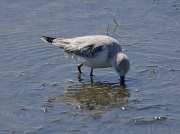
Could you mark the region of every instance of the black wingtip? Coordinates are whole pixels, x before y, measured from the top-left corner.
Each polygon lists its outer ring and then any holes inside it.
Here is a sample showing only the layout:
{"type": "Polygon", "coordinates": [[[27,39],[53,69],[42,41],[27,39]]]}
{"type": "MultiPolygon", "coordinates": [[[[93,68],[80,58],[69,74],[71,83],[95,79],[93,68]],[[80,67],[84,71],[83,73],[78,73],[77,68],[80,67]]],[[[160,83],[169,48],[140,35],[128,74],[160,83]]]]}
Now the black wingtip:
{"type": "Polygon", "coordinates": [[[46,42],[52,43],[54,39],[57,39],[55,38],[50,37],[42,36],[41,39],[46,42]]]}

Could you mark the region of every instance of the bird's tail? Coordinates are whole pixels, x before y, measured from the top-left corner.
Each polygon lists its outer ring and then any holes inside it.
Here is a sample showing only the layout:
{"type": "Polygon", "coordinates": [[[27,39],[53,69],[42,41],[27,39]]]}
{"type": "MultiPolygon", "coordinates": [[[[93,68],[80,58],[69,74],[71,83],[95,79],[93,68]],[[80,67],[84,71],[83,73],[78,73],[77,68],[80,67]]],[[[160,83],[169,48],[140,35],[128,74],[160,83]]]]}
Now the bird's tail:
{"type": "Polygon", "coordinates": [[[41,39],[46,42],[53,43],[53,40],[57,38],[48,37],[44,36],[42,36],[41,39]]]}
{"type": "Polygon", "coordinates": [[[71,44],[71,41],[68,39],[58,38],[54,38],[50,37],[42,36],[41,39],[46,42],[48,42],[63,49],[65,49],[63,48],[71,44]]]}

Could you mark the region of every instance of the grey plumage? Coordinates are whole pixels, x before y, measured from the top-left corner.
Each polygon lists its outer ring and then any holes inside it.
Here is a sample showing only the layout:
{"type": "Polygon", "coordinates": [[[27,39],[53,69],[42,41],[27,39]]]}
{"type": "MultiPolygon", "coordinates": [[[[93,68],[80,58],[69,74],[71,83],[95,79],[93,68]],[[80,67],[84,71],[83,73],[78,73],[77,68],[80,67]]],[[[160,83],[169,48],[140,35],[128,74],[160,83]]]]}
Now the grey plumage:
{"type": "Polygon", "coordinates": [[[43,36],[42,37],[41,39],[52,44],[61,48],[62,48],[69,58],[71,58],[76,61],[80,63],[78,67],[78,70],[80,74],[81,72],[81,67],[83,64],[91,68],[91,72],[90,74],[92,77],[93,73],[93,69],[96,68],[100,68],[113,67],[114,69],[120,77],[121,79],[121,85],[122,83],[123,85],[125,76],[130,69],[130,64],[128,58],[122,51],[122,49],[118,41],[108,36],[98,35],[94,35],[90,36],[85,36],[68,39],[60,38],[55,38],[43,36]]]}

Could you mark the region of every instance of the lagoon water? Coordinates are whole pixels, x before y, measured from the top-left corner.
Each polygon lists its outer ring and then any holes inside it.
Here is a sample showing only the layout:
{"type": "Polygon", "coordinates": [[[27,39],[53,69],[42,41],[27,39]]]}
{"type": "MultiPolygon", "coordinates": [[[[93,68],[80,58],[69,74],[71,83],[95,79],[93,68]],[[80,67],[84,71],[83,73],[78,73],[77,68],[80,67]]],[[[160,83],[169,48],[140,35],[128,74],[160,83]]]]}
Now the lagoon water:
{"type": "Polygon", "coordinates": [[[102,133],[155,134],[159,133],[172,134],[178,134],[180,130],[180,51],[180,1],[178,0],[117,0],[99,0],[83,1],[77,0],[45,1],[1,0],[0,11],[0,89],[0,133],[4,134],[13,133],[23,133],[27,134],[36,133],[58,134],[65,133],[102,133]],[[77,68],[77,63],[66,58],[62,50],[50,44],[44,42],[40,39],[42,35],[55,37],[68,38],[95,34],[108,35],[118,40],[130,60],[131,68],[130,72],[126,75],[126,86],[120,86],[119,77],[112,68],[100,69],[95,69],[93,78],[89,77],[90,68],[83,66],[82,69],[83,74],[79,76],[77,68]]]}

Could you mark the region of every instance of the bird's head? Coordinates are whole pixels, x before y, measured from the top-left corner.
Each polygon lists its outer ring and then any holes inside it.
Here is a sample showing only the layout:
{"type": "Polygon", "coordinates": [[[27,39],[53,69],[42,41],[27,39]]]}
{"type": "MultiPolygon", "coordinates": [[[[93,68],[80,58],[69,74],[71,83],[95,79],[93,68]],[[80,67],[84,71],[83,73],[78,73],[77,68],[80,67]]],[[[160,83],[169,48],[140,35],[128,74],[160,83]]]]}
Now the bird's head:
{"type": "Polygon", "coordinates": [[[119,76],[120,76],[121,80],[121,84],[123,85],[126,83],[124,82],[125,76],[130,69],[130,64],[127,56],[122,52],[121,52],[119,53],[118,53],[116,58],[115,59],[115,63],[113,67],[119,76]]]}

